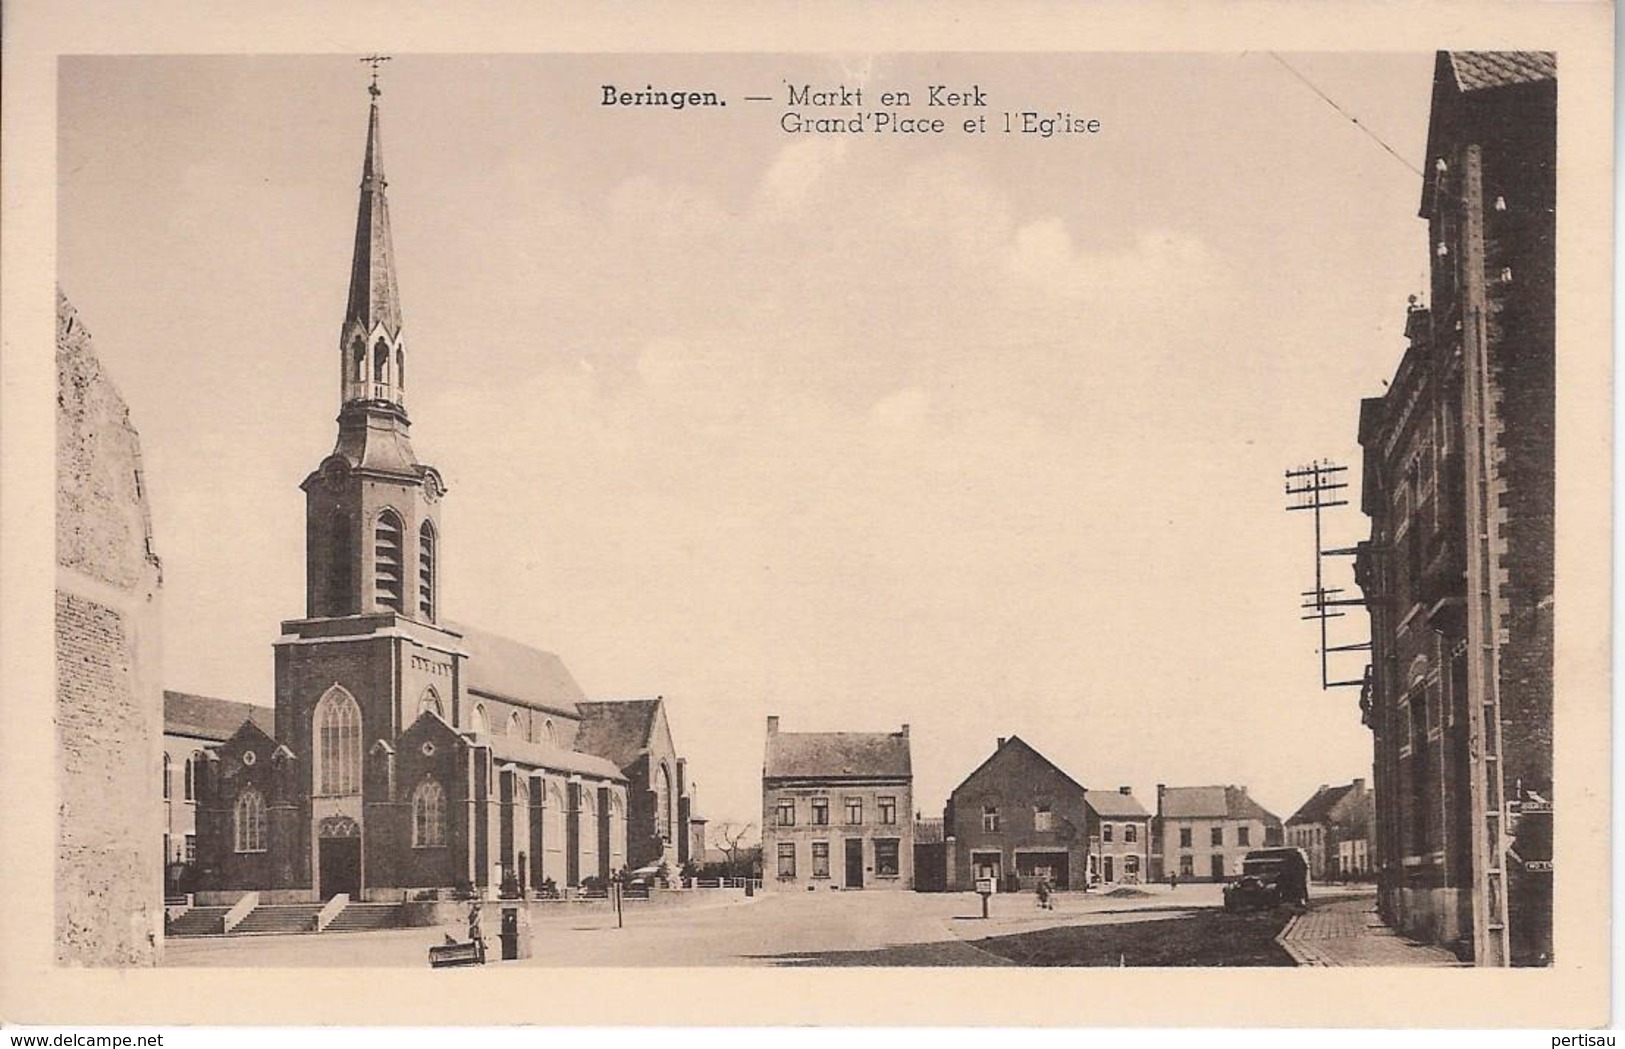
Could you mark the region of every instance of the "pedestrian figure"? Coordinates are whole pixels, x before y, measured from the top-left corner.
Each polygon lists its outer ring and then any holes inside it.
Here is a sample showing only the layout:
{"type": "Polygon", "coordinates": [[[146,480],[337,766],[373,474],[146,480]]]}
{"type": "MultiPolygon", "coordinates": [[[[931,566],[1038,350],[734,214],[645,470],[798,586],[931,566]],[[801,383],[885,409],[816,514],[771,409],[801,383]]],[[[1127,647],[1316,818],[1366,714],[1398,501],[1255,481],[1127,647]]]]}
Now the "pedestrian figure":
{"type": "Polygon", "coordinates": [[[1048,882],[1046,878],[1040,878],[1035,886],[1036,904],[1039,909],[1050,909],[1050,890],[1048,882]]]}
{"type": "Polygon", "coordinates": [[[476,946],[480,963],[485,963],[485,944],[481,924],[481,902],[476,898],[471,903],[467,921],[469,941],[476,946]]]}
{"type": "Polygon", "coordinates": [[[1177,889],[1178,881],[1178,877],[1177,872],[1170,872],[1169,877],[1169,881],[1170,889],[1173,890],[1177,889]]]}

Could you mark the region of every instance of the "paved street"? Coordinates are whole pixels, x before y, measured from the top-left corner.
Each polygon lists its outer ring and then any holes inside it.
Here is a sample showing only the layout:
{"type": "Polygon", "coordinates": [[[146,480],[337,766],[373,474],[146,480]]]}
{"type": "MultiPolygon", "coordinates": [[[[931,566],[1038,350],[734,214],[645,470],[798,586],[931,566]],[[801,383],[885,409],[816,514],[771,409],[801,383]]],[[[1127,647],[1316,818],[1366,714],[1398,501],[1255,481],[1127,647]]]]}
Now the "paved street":
{"type": "MultiPolygon", "coordinates": [[[[980,899],[973,894],[855,893],[768,894],[705,907],[642,912],[629,907],[626,928],[617,929],[610,914],[563,914],[534,923],[534,957],[518,964],[540,966],[695,966],[864,964],[973,966],[1009,964],[965,942],[985,937],[1025,932],[1060,925],[1109,924],[1177,917],[1219,904],[1218,887],[1193,885],[1174,890],[1151,886],[1144,897],[1115,898],[1093,894],[1060,894],[1055,910],[1039,911],[1030,894],[994,897],[989,920],[980,920],[980,899]]],[[[463,931],[447,927],[350,934],[174,939],[166,943],[165,966],[423,966],[428,947],[463,931]]],[[[493,942],[496,918],[493,908],[487,927],[493,942]]]]}
{"type": "Polygon", "coordinates": [[[1455,966],[1461,964],[1453,953],[1438,947],[1413,943],[1401,937],[1385,926],[1376,913],[1374,896],[1363,896],[1356,899],[1332,900],[1313,906],[1304,914],[1293,919],[1282,933],[1279,942],[1300,966],[1455,966]]]}

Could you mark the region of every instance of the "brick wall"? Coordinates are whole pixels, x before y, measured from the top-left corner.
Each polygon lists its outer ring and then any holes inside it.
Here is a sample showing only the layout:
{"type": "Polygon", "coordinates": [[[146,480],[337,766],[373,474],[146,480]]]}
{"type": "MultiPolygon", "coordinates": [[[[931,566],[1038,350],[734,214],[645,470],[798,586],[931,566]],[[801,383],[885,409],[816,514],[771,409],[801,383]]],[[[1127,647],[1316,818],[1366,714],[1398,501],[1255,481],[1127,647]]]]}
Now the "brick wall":
{"type": "Polygon", "coordinates": [[[163,812],[160,787],[163,699],[159,676],[158,563],[151,550],[149,516],[140,474],[139,440],[120,396],[99,365],[88,335],[68,301],[59,295],[57,351],[58,381],[57,589],[55,619],[57,671],[58,820],[55,915],[57,960],[65,965],[156,965],[162,949],[163,812]]]}

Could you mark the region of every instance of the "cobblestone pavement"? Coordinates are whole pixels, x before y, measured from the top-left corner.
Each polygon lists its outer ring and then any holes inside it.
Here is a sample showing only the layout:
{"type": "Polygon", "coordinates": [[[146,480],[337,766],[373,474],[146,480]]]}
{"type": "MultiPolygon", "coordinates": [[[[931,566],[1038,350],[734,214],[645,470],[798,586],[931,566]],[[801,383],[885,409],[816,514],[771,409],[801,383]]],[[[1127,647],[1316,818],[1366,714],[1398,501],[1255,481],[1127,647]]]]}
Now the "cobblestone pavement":
{"type": "Polygon", "coordinates": [[[1453,953],[1438,947],[1414,943],[1400,936],[1383,924],[1376,911],[1374,899],[1369,896],[1355,899],[1336,899],[1313,903],[1307,912],[1292,919],[1277,939],[1300,966],[1457,966],[1461,964],[1453,953]]]}

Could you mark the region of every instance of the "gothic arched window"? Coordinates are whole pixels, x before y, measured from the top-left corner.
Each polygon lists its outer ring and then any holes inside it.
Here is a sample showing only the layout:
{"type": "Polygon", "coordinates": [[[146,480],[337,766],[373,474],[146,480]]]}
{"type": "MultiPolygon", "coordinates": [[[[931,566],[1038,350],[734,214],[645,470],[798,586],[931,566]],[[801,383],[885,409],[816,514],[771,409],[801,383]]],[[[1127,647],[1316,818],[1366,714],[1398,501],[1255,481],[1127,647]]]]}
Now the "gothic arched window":
{"type": "Polygon", "coordinates": [[[557,747],[557,739],[553,722],[551,719],[546,719],[543,724],[542,735],[542,742],[550,746],[557,747]]]}
{"type": "Polygon", "coordinates": [[[362,747],[360,710],[354,698],[342,688],[336,686],[327,692],[317,706],[314,717],[315,763],[318,778],[316,788],[317,795],[352,795],[359,792],[362,747]]]}
{"type": "Polygon", "coordinates": [[[183,772],[184,778],[184,800],[189,801],[195,800],[195,764],[197,756],[195,752],[186,759],[183,772]]]}
{"type": "Polygon", "coordinates": [[[431,712],[440,717],[444,718],[444,710],[441,700],[433,686],[428,686],[420,697],[418,709],[419,715],[427,712],[431,712]]]}
{"type": "Polygon", "coordinates": [[[379,608],[402,612],[402,527],[400,519],[394,511],[386,509],[379,514],[375,529],[375,579],[376,603],[379,608]]]}
{"type": "Polygon", "coordinates": [[[374,346],[374,381],[378,383],[387,383],[389,379],[390,351],[388,344],[380,338],[374,346]]]}
{"type": "Polygon", "coordinates": [[[666,767],[663,763],[659,768],[657,778],[657,811],[656,815],[658,831],[661,837],[668,841],[673,840],[672,825],[672,796],[670,776],[666,767]]]}
{"type": "Polygon", "coordinates": [[[354,381],[363,383],[366,379],[366,371],[367,355],[364,340],[358,337],[353,342],[354,381]]]}
{"type": "Polygon", "coordinates": [[[405,361],[405,349],[404,345],[399,345],[396,351],[396,370],[397,380],[396,382],[397,390],[404,391],[405,361]]]}
{"type": "Polygon", "coordinates": [[[266,811],[263,797],[257,789],[248,788],[239,795],[234,808],[234,827],[235,851],[239,853],[254,853],[266,851],[266,811]]]}
{"type": "Polygon", "coordinates": [[[524,738],[522,721],[517,711],[511,712],[508,724],[508,735],[514,738],[524,738]]]}
{"type": "Polygon", "coordinates": [[[431,522],[425,521],[419,531],[419,611],[423,619],[430,622],[434,621],[435,603],[436,537],[435,530],[431,522]]]}
{"type": "Polygon", "coordinates": [[[483,704],[476,704],[472,712],[469,726],[470,730],[479,735],[489,735],[489,727],[486,712],[483,704]]]}
{"type": "Polygon", "coordinates": [[[162,767],[162,798],[167,801],[171,798],[172,763],[169,755],[166,752],[163,756],[162,767]]]}
{"type": "Polygon", "coordinates": [[[420,848],[443,847],[446,843],[446,802],[444,789],[434,779],[426,779],[414,791],[412,803],[413,809],[413,845],[420,848]]]}

